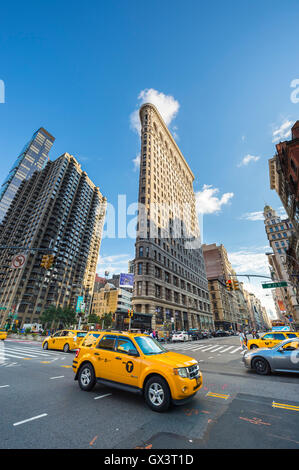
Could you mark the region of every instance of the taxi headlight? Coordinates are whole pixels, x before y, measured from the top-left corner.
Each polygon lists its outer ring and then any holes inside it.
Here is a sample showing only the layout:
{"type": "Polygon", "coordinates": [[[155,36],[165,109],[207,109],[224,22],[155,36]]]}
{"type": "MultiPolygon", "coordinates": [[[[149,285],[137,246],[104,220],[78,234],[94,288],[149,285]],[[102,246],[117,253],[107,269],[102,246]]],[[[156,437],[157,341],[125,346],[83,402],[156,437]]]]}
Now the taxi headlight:
{"type": "Polygon", "coordinates": [[[187,369],[188,368],[182,367],[184,368],[180,368],[174,369],[174,374],[177,375],[178,375],[183,378],[187,378],[189,377],[189,373],[187,369]]]}

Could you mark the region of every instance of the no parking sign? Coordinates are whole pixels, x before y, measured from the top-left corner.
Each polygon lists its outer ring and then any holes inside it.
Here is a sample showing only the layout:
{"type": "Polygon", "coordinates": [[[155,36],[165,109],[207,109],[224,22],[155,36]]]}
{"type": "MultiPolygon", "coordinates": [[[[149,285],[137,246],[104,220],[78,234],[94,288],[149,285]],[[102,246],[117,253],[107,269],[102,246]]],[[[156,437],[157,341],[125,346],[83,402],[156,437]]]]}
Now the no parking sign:
{"type": "Polygon", "coordinates": [[[18,254],[13,257],[11,267],[15,269],[19,269],[23,267],[26,261],[27,255],[22,253],[20,254],[18,254]]]}

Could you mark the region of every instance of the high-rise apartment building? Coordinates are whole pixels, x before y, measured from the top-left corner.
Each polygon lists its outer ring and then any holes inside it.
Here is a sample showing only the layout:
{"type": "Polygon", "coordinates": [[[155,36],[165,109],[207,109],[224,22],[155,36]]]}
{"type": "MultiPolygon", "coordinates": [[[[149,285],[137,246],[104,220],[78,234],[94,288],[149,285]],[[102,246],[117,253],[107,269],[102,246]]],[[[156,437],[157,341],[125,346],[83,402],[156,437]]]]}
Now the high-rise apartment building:
{"type": "Polygon", "coordinates": [[[215,324],[218,328],[222,328],[227,329],[232,328],[235,330],[242,327],[244,323],[244,316],[243,305],[240,309],[241,303],[239,296],[242,296],[240,291],[237,295],[236,291],[227,291],[226,282],[231,279],[237,280],[236,273],[233,269],[228,257],[227,251],[223,245],[218,246],[214,243],[209,245],[204,244],[202,246],[206,269],[207,277],[209,284],[210,294],[215,324]]]}
{"type": "Polygon", "coordinates": [[[199,240],[199,231],[193,187],[194,176],[165,123],[155,106],[151,104],[145,104],[140,108],[141,134],[141,148],[139,190],[139,207],[135,256],[134,263],[134,282],[133,305],[134,311],[143,313],[152,317],[152,328],[162,328],[165,323],[172,324],[175,329],[200,328],[213,328],[205,266],[199,240]]]}
{"type": "Polygon", "coordinates": [[[287,287],[280,287],[275,289],[274,298],[276,306],[276,311],[279,315],[291,320],[291,322],[299,326],[299,307],[298,302],[293,284],[293,280],[289,275],[287,267],[287,255],[290,241],[295,231],[293,224],[289,219],[281,219],[270,205],[266,205],[264,209],[264,218],[265,228],[269,244],[272,249],[272,253],[267,253],[272,279],[278,281],[283,281],[287,282],[287,287]]]}
{"type": "MultiPolygon", "coordinates": [[[[292,128],[292,136],[290,140],[276,143],[276,154],[269,161],[270,188],[275,189],[282,202],[285,209],[288,215],[289,220],[292,224],[294,228],[292,235],[289,239],[289,243],[288,248],[285,253],[286,263],[286,267],[291,281],[296,293],[297,302],[299,305],[299,121],[296,121],[292,128]]],[[[299,320],[297,317],[297,329],[299,329],[299,320]]],[[[277,292],[275,297],[279,297],[279,292],[277,292]]]]}
{"type": "Polygon", "coordinates": [[[0,304],[7,309],[1,311],[0,326],[4,326],[9,312],[14,312],[18,317],[18,324],[39,322],[39,315],[50,305],[75,308],[79,296],[83,296],[86,307],[85,312],[87,317],[90,310],[106,205],[106,199],[84,171],[74,157],[66,153],[53,161],[48,161],[44,169],[34,172],[30,179],[23,180],[0,226],[0,246],[17,246],[34,249],[24,251],[27,260],[21,269],[12,268],[12,257],[16,252],[8,248],[0,251],[0,304]],[[41,266],[42,255],[50,251],[55,256],[53,268],[47,270],[41,266]]]}
{"type": "Polygon", "coordinates": [[[43,128],[39,128],[33,135],[29,142],[25,146],[15,162],[3,184],[0,189],[0,225],[15,196],[23,180],[27,180],[32,176],[35,171],[39,171],[43,169],[48,159],[49,152],[55,140],[56,139],[43,128]]]}

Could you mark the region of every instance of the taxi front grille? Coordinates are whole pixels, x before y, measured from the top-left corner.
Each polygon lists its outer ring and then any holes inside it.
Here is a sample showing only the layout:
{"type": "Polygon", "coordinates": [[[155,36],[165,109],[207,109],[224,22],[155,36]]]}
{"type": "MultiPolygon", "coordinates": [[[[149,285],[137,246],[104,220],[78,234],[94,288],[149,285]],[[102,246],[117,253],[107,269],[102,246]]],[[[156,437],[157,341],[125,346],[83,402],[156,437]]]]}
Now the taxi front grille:
{"type": "Polygon", "coordinates": [[[194,379],[199,377],[199,368],[198,364],[195,364],[189,367],[188,368],[189,375],[190,379],[194,379]]]}

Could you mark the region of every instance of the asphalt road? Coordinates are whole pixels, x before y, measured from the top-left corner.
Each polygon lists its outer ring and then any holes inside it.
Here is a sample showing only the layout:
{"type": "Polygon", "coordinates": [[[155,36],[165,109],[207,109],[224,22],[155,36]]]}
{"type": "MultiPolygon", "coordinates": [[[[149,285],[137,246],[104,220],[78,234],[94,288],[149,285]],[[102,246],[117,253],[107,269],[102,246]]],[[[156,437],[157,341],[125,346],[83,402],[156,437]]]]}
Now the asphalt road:
{"type": "Polygon", "coordinates": [[[0,343],[0,394],[1,412],[0,449],[134,449],[138,448],[159,449],[268,449],[279,448],[284,449],[299,448],[299,410],[298,393],[299,377],[291,374],[259,376],[243,367],[238,337],[229,337],[170,345],[166,347],[189,355],[200,361],[200,366],[205,384],[195,397],[186,405],[171,408],[168,412],[163,414],[152,412],[145,404],[142,398],[132,394],[98,385],[90,392],[83,392],[75,381],[71,365],[75,354],[56,351],[43,351],[40,344],[10,340],[0,343]],[[286,405],[293,405],[292,410],[286,405]]]}

